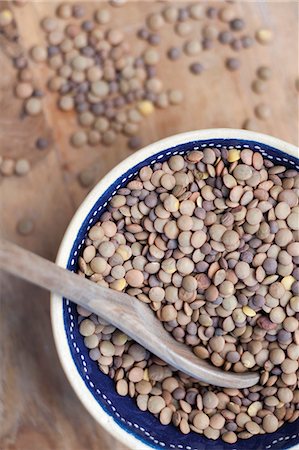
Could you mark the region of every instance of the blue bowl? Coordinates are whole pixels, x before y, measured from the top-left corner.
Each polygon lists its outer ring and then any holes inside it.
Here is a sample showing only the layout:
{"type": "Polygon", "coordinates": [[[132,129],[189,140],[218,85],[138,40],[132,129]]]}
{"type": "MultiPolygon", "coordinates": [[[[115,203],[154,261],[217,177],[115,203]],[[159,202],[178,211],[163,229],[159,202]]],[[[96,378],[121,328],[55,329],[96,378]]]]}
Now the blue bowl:
{"type": "MultiPolygon", "coordinates": [[[[114,381],[99,371],[97,363],[91,360],[78,329],[78,316],[75,305],[66,299],[53,295],[51,309],[53,331],[58,352],[62,365],[71,384],[79,397],[92,416],[113,435],[131,448],[139,450],[152,448],[159,449],[206,450],[254,450],[299,448],[298,420],[293,423],[287,423],[275,433],[259,435],[246,440],[240,440],[235,444],[228,444],[219,439],[214,441],[192,432],[185,436],[172,425],[163,426],[150,412],[141,412],[137,407],[134,399],[119,396],[116,391],[114,381]]],[[[141,167],[166,160],[172,155],[185,153],[193,149],[202,149],[207,147],[248,148],[260,153],[275,163],[299,170],[298,148],[269,136],[242,130],[222,129],[212,129],[185,133],[168,138],[146,147],[125,160],[114,169],[92,190],[75,215],[61,244],[57,259],[57,263],[71,271],[77,271],[79,257],[88,231],[104,212],[108,202],[120,187],[124,187],[130,179],[136,175],[141,167]]]]}

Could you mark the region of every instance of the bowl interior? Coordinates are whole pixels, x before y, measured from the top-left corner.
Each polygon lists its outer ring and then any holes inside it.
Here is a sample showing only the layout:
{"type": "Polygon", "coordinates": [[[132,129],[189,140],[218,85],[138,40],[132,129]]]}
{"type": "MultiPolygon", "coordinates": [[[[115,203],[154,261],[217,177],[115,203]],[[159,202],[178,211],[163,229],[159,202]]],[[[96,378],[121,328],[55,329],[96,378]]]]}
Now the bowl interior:
{"type": "MultiPolygon", "coordinates": [[[[138,440],[151,447],[165,449],[204,450],[208,449],[219,450],[243,450],[254,449],[259,450],[270,449],[286,449],[299,443],[298,422],[286,424],[275,433],[253,437],[249,440],[240,440],[234,445],[227,444],[220,440],[213,441],[193,432],[188,435],[183,435],[172,425],[165,426],[161,425],[158,419],[148,412],[141,412],[137,407],[134,400],[128,397],[121,397],[116,393],[114,382],[107,376],[100,372],[96,363],[89,358],[88,351],[78,330],[78,316],[75,305],[68,300],[64,299],[62,312],[67,340],[74,364],[86,387],[90,392],[98,404],[99,409],[103,410],[122,428],[128,433],[134,435],[138,440]]],[[[163,161],[175,154],[183,154],[193,149],[202,149],[206,147],[249,148],[260,153],[277,164],[282,164],[290,168],[295,168],[299,170],[298,159],[272,147],[252,140],[236,139],[219,139],[213,139],[193,141],[163,150],[137,164],[117,179],[111,178],[111,185],[96,201],[84,219],[75,239],[68,259],[67,268],[71,271],[77,271],[78,262],[87,232],[105,210],[107,203],[120,187],[125,186],[130,179],[136,175],[141,167],[163,161]]]]}

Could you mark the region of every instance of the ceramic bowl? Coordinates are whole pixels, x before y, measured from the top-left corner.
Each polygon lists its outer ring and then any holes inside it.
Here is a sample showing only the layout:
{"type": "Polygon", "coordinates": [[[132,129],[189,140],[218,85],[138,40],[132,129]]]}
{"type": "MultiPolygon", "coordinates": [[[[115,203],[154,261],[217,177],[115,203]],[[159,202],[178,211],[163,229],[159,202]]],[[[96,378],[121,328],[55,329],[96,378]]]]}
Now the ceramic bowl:
{"type": "MultiPolygon", "coordinates": [[[[275,450],[291,448],[299,448],[298,422],[286,424],[275,433],[256,436],[246,440],[240,440],[235,444],[231,445],[219,440],[213,441],[194,433],[183,435],[172,425],[162,426],[158,419],[148,412],[140,412],[132,398],[119,396],[115,390],[115,384],[110,378],[99,371],[97,363],[91,360],[78,329],[78,316],[75,304],[56,295],[52,295],[51,312],[53,332],[60,360],[69,381],[81,401],[94,419],[116,438],[133,450],[165,449],[198,450],[246,450],[250,449],[261,450],[275,450]]],[[[120,187],[125,186],[130,179],[136,175],[141,167],[166,160],[172,155],[185,153],[193,149],[203,149],[208,147],[247,148],[260,153],[275,163],[299,170],[298,149],[290,144],[266,135],[242,130],[224,129],[211,129],[184,133],[169,137],[152,144],[135,153],[123,161],[113,169],[96,185],[83,202],[74,216],[62,240],[57,257],[57,264],[71,271],[77,271],[78,262],[87,232],[105,210],[107,203],[120,187]]]]}

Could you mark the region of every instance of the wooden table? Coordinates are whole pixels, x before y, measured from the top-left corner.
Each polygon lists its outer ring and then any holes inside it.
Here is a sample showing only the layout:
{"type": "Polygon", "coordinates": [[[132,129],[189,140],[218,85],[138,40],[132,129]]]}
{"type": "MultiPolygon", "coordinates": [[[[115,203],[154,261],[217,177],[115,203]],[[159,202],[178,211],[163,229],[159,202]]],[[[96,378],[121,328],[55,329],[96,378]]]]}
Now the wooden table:
{"type": "MultiPolygon", "coordinates": [[[[159,74],[169,88],[178,87],[184,91],[185,100],[182,106],[171,107],[166,111],[157,111],[142,124],[141,135],[145,144],[175,133],[195,129],[214,127],[241,127],[245,119],[253,116],[254,106],[260,102],[270,103],[273,117],[266,122],[259,121],[259,130],[298,145],[298,96],[294,86],[298,65],[298,2],[243,2],[236,4],[236,8],[247,20],[247,29],[252,31],[260,27],[270,27],[274,32],[274,42],[269,46],[256,45],[240,54],[242,66],[240,71],[232,73],[223,69],[225,55],[232,54],[226,47],[218,45],[214,51],[203,54],[200,59],[207,69],[200,77],[192,76],[187,70],[191,60],[186,57],[174,63],[163,57],[159,67],[159,74]],[[257,68],[261,64],[271,64],[274,75],[268,86],[268,92],[260,97],[249,88],[257,68]]],[[[1,364],[0,447],[4,450],[120,450],[124,448],[89,416],[71,389],[59,364],[53,341],[49,316],[49,294],[37,288],[14,278],[2,276],[1,293],[1,364]]],[[[100,145],[96,148],[73,149],[69,144],[69,136],[76,123],[73,113],[64,113],[57,110],[55,95],[46,95],[43,114],[36,118],[20,118],[21,101],[12,96],[16,73],[9,58],[1,51],[0,56],[0,123],[1,155],[16,158],[27,157],[33,166],[31,172],[25,177],[1,177],[1,228],[4,236],[50,259],[54,260],[62,236],[74,212],[88,192],[78,184],[78,173],[85,168],[94,167],[97,181],[113,167],[131,153],[122,137],[112,148],[100,145]],[[35,225],[34,233],[24,238],[16,233],[16,223],[23,217],[33,218],[35,225]],[[38,136],[48,136],[51,142],[50,150],[37,151],[34,142],[38,136]]],[[[44,42],[44,36],[39,27],[39,20],[47,14],[52,14],[57,3],[36,1],[21,8],[14,8],[17,25],[25,50],[35,44],[44,42]]],[[[113,9],[113,23],[118,26],[124,24],[128,36],[137,50],[142,48],[143,42],[135,43],[135,34],[147,12],[161,9],[163,5],[159,2],[131,2],[123,7],[113,9]]],[[[162,55],[173,42],[182,43],[169,26],[163,32],[162,55]]],[[[43,65],[32,65],[37,84],[43,87],[48,71],[43,65]]],[[[91,4],[86,4],[89,11],[95,7],[91,4]]]]}

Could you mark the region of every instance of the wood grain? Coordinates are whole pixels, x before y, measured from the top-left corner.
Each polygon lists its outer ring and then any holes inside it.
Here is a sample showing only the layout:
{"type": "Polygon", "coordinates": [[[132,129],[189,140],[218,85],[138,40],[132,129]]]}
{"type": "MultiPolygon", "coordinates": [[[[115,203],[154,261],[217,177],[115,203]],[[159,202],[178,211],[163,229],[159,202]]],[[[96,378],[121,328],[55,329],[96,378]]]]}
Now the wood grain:
{"type": "MultiPolygon", "coordinates": [[[[184,105],[163,111],[158,111],[142,124],[141,134],[145,144],[172,134],[198,128],[225,127],[240,127],[245,119],[253,116],[253,107],[260,102],[270,103],[273,111],[271,120],[259,123],[260,130],[298,145],[298,96],[293,85],[298,72],[298,2],[287,1],[249,2],[242,1],[234,5],[246,20],[249,32],[265,25],[274,30],[274,40],[271,46],[256,46],[239,54],[243,68],[235,74],[223,70],[224,57],[232,53],[225,47],[217,46],[216,51],[204,53],[200,61],[208,68],[200,77],[190,76],[187,66],[195,59],[182,58],[177,64],[163,58],[159,66],[159,75],[169,87],[178,87],[184,89],[185,99],[184,105]],[[275,75],[268,85],[268,92],[259,97],[249,89],[257,68],[261,64],[270,64],[275,75]]],[[[6,275],[1,275],[0,356],[1,365],[0,448],[4,450],[124,450],[124,447],[93,421],[72,391],[60,367],[53,342],[49,317],[48,294],[33,286],[6,275]]],[[[132,152],[126,148],[125,139],[121,139],[111,148],[103,147],[74,150],[69,144],[69,136],[75,127],[75,116],[57,111],[55,96],[47,96],[43,115],[34,119],[20,117],[21,101],[13,97],[16,74],[9,59],[0,48],[0,150],[2,156],[29,157],[33,170],[24,178],[0,178],[1,219],[0,223],[3,236],[53,261],[62,236],[75,210],[88,192],[78,184],[77,176],[82,169],[94,166],[97,181],[116,164],[132,152]],[[33,217],[36,231],[31,236],[21,237],[16,232],[16,222],[24,216],[33,217]],[[34,143],[38,136],[48,136],[51,140],[51,148],[43,153],[36,150],[34,143]]],[[[44,43],[44,37],[38,25],[38,19],[54,12],[57,2],[34,1],[14,10],[22,45],[28,50],[33,43],[44,43]]],[[[124,25],[135,50],[136,46],[134,35],[147,13],[164,7],[161,3],[143,1],[128,3],[125,7],[113,9],[113,24],[124,25]]],[[[161,51],[165,52],[170,45],[178,45],[183,42],[168,26],[163,31],[161,51]]],[[[48,72],[43,66],[35,64],[32,68],[38,86],[44,85],[48,72]]],[[[86,4],[91,12],[95,4],[86,4]]]]}

